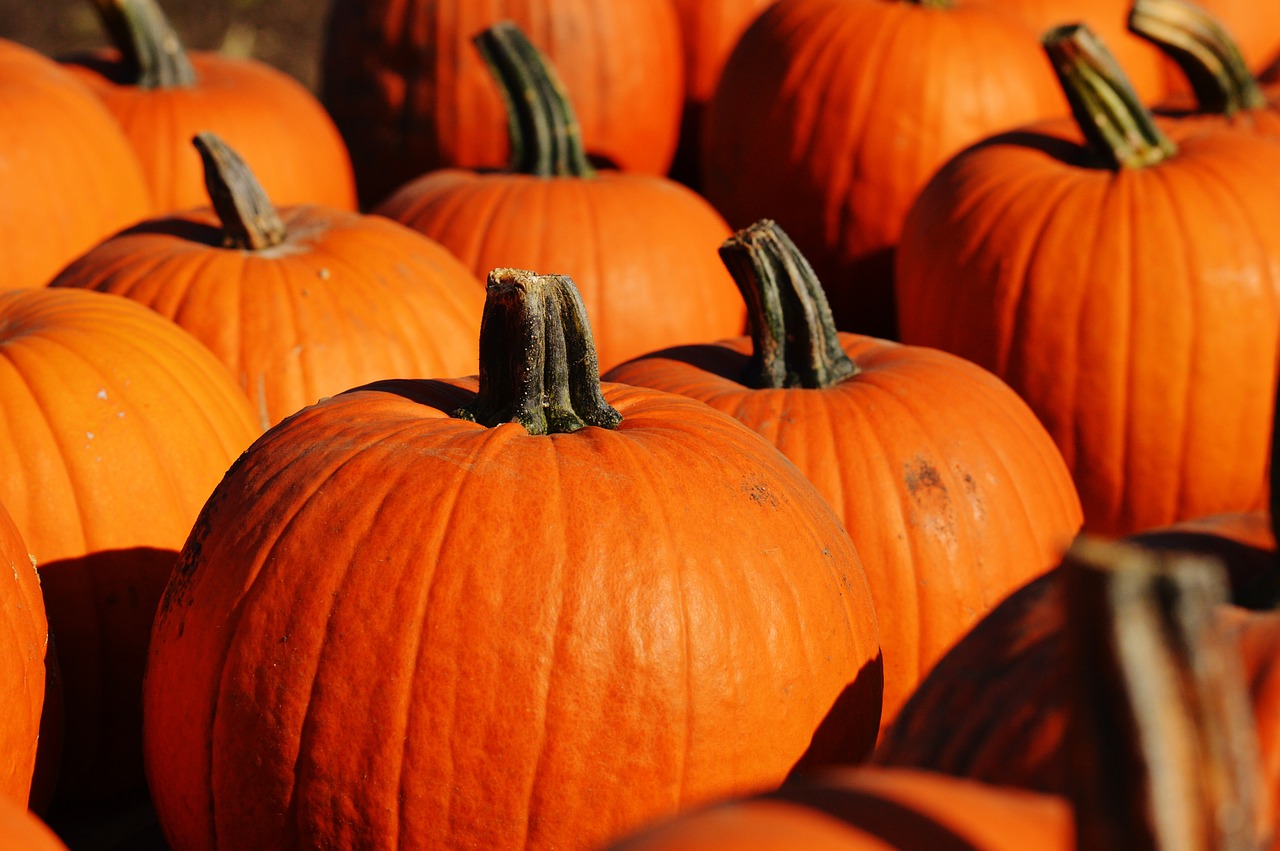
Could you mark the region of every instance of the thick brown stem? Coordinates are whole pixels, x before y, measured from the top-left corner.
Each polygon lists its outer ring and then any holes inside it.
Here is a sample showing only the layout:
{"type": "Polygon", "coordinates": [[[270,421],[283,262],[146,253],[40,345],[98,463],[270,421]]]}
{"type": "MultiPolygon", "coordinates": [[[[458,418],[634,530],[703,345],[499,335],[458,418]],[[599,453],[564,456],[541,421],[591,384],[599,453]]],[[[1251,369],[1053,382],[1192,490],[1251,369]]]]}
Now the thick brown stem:
{"type": "Polygon", "coordinates": [[[1238,647],[1215,614],[1228,598],[1224,570],[1210,558],[1079,540],[1064,560],[1063,574],[1072,692],[1078,697],[1065,744],[1072,760],[1078,848],[1093,851],[1253,851],[1263,848],[1261,810],[1265,796],[1256,735],[1238,647]]]}
{"type": "Polygon", "coordinates": [[[473,40],[493,75],[507,108],[511,156],[510,170],[515,173],[546,177],[565,176],[585,178],[595,174],[582,143],[580,126],[563,86],[550,63],[513,22],[502,21],[480,33],[473,40]]]}
{"type": "Polygon", "coordinates": [[[1232,115],[1241,110],[1265,108],[1267,101],[1236,43],[1223,25],[1206,10],[1185,0],[1134,0],[1129,19],[1129,29],[1154,44],[1178,64],[1192,86],[1199,112],[1232,115]]]}
{"type": "Polygon", "coordinates": [[[1112,168],[1137,168],[1155,165],[1176,153],[1176,146],[1157,126],[1150,110],[1144,106],[1121,68],[1097,36],[1082,23],[1051,29],[1043,38],[1043,44],[1057,73],[1077,123],[1091,148],[1112,168]]]}
{"type": "Polygon", "coordinates": [[[103,24],[125,61],[132,69],[132,81],[135,86],[146,89],[162,89],[194,86],[197,81],[197,75],[180,38],[155,0],[93,0],[103,24]]]}
{"type": "Polygon", "coordinates": [[[270,200],[252,172],[237,153],[215,134],[204,132],[194,137],[193,142],[203,161],[205,182],[213,207],[223,226],[224,243],[227,247],[251,250],[261,250],[278,245],[285,240],[286,230],[270,200]]]}
{"type": "Polygon", "coordinates": [[[600,383],[598,361],[584,305],[573,281],[564,275],[539,275],[524,270],[499,268],[490,272],[480,334],[479,394],[471,404],[454,412],[452,416],[492,427],[509,422],[519,423],[531,434],[570,433],[590,425],[613,429],[621,422],[621,415],[605,401],[600,383]]]}
{"type": "Polygon", "coordinates": [[[803,387],[813,389],[828,387],[858,372],[856,365],[844,353],[825,294],[810,264],[783,230],[771,220],[762,220],[727,239],[718,251],[746,301],[753,340],[753,353],[743,380],[748,386],[759,388],[803,387]]]}

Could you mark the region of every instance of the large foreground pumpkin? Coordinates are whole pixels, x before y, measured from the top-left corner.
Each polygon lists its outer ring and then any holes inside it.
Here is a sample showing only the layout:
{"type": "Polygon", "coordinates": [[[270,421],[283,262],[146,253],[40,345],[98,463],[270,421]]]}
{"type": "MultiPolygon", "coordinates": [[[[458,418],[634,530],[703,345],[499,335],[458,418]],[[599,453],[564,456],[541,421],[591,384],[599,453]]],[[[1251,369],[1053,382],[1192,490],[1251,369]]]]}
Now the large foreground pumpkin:
{"type": "Polygon", "coordinates": [[[644,822],[719,796],[776,786],[796,764],[862,759],[876,737],[882,681],[871,600],[856,552],[829,505],[773,447],[731,418],[681,396],[600,382],[582,307],[569,279],[504,270],[492,273],[482,335],[480,380],[383,382],[308,407],[269,431],[243,456],[209,499],[162,600],[152,638],[144,695],[147,772],[162,827],[174,848],[591,848],[644,822]]]}
{"type": "Polygon", "coordinates": [[[193,337],[157,313],[124,298],[80,290],[40,288],[0,294],[0,406],[5,414],[0,434],[0,497],[38,564],[48,620],[56,639],[66,706],[66,737],[57,795],[67,798],[103,798],[138,788],[142,782],[139,699],[146,645],[155,608],[179,550],[204,500],[238,453],[259,433],[248,402],[223,365],[193,337]]]}
{"type": "Polygon", "coordinates": [[[882,720],[887,723],[934,662],[988,610],[1028,579],[1055,566],[1083,520],[1079,500],[1057,447],[1024,402],[994,375],[967,361],[941,351],[835,331],[820,283],[804,258],[776,224],[765,221],[737,233],[719,249],[747,301],[753,336],[668,349],[619,365],[605,379],[687,395],[739,419],[781,449],[816,486],[841,517],[865,564],[878,615],[885,662],[885,705],[882,720]]]}

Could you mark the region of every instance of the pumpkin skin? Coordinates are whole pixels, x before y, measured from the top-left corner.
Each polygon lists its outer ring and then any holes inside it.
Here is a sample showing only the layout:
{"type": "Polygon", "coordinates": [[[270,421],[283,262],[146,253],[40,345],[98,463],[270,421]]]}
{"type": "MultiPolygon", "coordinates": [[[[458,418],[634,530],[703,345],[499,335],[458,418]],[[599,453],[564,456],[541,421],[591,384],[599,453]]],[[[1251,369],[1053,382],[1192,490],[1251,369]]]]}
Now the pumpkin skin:
{"type": "Polygon", "coordinates": [[[655,349],[741,333],[746,313],[731,279],[717,259],[713,249],[732,233],[722,218],[696,193],[666,178],[601,170],[592,177],[547,177],[444,169],[412,181],[375,210],[443,245],[477,276],[501,266],[555,269],[579,282],[595,337],[602,370],[655,349]]]}
{"type": "Polygon", "coordinates": [[[477,368],[475,342],[483,303],[483,285],[446,250],[410,229],[382,218],[319,205],[296,205],[280,210],[283,240],[266,248],[224,247],[224,224],[207,208],[156,218],[116,235],[70,264],[50,286],[83,288],[130,297],[174,321],[206,345],[231,372],[251,402],[263,430],[317,399],[381,378],[473,374],[477,368]]]}
{"type": "Polygon", "coordinates": [[[607,383],[604,397],[624,417],[617,429],[534,436],[512,422],[489,429],[446,415],[474,398],[476,383],[468,380],[378,383],[313,405],[269,431],[239,460],[205,506],[158,610],[144,692],[148,774],[161,824],[173,847],[289,847],[592,848],[651,819],[740,790],[763,790],[779,783],[797,760],[855,760],[875,740],[881,679],[870,598],[852,543],[811,485],[755,433],[692,399],[607,383]],[[810,738],[831,706],[839,748],[810,738]]]}
{"type": "Polygon", "coordinates": [[[995,376],[945,352],[843,333],[839,344],[861,371],[827,388],[751,389],[740,380],[752,348],[749,337],[666,350],[624,364],[606,373],[606,379],[688,395],[732,416],[763,435],[799,467],[840,515],[863,560],[878,614],[885,667],[884,725],[888,723],[928,670],[981,616],[1024,582],[1056,565],[1083,520],[1077,495],[1057,448],[1026,405],[995,376]]]}
{"type": "Polygon", "coordinates": [[[904,769],[862,768],[841,770],[783,788],[779,792],[715,806],[650,829],[610,847],[610,851],[708,851],[731,848],[741,851],[791,851],[802,848],[817,851],[884,851],[888,849],[972,849],[978,851],[1030,849],[1075,849],[1074,830],[1069,803],[1062,798],[904,769]]]}
{"type": "Polygon", "coordinates": [[[200,158],[191,147],[191,138],[199,132],[215,131],[252,163],[267,192],[280,205],[312,203],[343,209],[356,208],[356,188],[350,159],[336,126],[313,95],[295,79],[261,62],[209,52],[192,52],[189,57],[197,72],[197,84],[189,87],[143,89],[130,83],[117,50],[101,50],[89,55],[68,58],[63,65],[96,93],[121,126],[143,165],[156,212],[167,213],[205,205],[207,198],[200,158]]]}
{"type": "Polygon", "coordinates": [[[735,228],[768,216],[787,230],[825,282],[838,328],[896,340],[892,281],[893,254],[907,209],[933,172],[954,153],[988,134],[1065,112],[1067,108],[1033,32],[1008,16],[961,2],[946,10],[887,0],[779,0],[752,22],[731,54],[707,110],[701,170],[705,195],[735,228]]]}
{"type": "Polygon", "coordinates": [[[23,851],[67,851],[67,848],[50,828],[24,807],[7,800],[0,796],[0,843],[6,847],[23,851]]]}
{"type": "Polygon", "coordinates": [[[40,288],[66,263],[117,230],[150,215],[153,210],[139,162],[116,123],[98,100],[55,62],[23,46],[0,39],[0,105],[6,117],[0,128],[0,178],[5,188],[0,206],[0,233],[5,235],[6,247],[0,260],[0,274],[7,287],[40,288]]]}
{"type": "Polygon", "coordinates": [[[930,181],[907,218],[898,258],[897,291],[903,341],[952,351],[998,374],[1030,404],[1063,452],[1084,505],[1086,530],[1116,536],[1200,516],[1262,508],[1269,446],[1280,308],[1280,235],[1272,225],[1280,216],[1280,159],[1274,141],[1225,128],[1179,131],[1176,124],[1158,122],[1177,142],[1177,152],[1146,168],[1113,168],[1100,161],[1069,122],[1040,125],[985,142],[955,157],[930,181]]]}
{"type": "Polygon", "coordinates": [[[25,809],[31,795],[46,687],[46,660],[51,654],[48,625],[36,569],[16,527],[7,512],[0,506],[0,720],[0,798],[6,798],[25,809]]]}
{"type": "Polygon", "coordinates": [[[513,20],[559,67],[581,114],[583,140],[592,155],[627,171],[664,175],[670,164],[677,140],[684,82],[679,29],[674,10],[666,0],[422,0],[337,0],[330,9],[323,54],[321,99],[342,130],[354,162],[362,198],[367,206],[382,201],[393,189],[426,172],[442,168],[500,168],[508,162],[504,109],[469,41],[474,34],[501,20],[513,20]]]}
{"type": "Polygon", "coordinates": [[[1125,25],[1132,4],[1126,0],[977,0],[980,4],[1022,21],[1038,35],[1056,26],[1083,21],[1095,30],[1115,55],[1138,94],[1146,100],[1154,100],[1167,94],[1166,64],[1158,51],[1128,30],[1125,25]]]}
{"type": "Polygon", "coordinates": [[[171,567],[203,501],[231,462],[260,433],[248,402],[224,367],[193,337],[156,313],[126,299],[86,291],[48,288],[0,293],[0,401],[7,415],[0,436],[0,457],[6,460],[0,495],[39,567],[47,617],[57,640],[66,712],[63,758],[56,795],[63,800],[104,798],[137,788],[142,782],[138,696],[151,620],[171,567]]]}

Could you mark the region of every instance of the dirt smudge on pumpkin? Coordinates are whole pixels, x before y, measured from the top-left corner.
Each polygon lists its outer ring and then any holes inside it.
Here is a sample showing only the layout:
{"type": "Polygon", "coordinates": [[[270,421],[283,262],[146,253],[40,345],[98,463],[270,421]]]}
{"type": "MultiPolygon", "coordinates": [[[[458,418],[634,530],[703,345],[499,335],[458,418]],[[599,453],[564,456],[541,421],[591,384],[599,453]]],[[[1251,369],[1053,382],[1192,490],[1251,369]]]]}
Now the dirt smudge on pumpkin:
{"type": "Polygon", "coordinates": [[[957,520],[951,495],[937,468],[925,457],[918,455],[904,465],[903,478],[909,500],[907,520],[910,526],[938,539],[948,552],[954,552],[957,545],[957,520]]]}
{"type": "Polygon", "coordinates": [[[781,506],[778,498],[770,489],[767,482],[757,477],[747,477],[742,484],[742,489],[756,505],[771,507],[776,510],[781,506]]]}

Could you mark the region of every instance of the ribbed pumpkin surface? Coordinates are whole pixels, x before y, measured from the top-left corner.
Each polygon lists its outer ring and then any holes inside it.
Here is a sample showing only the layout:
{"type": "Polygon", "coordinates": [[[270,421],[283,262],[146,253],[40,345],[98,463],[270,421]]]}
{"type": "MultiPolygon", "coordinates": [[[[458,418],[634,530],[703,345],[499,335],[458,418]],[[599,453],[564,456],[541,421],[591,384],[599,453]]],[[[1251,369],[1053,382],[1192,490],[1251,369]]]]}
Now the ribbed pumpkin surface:
{"type": "Polygon", "coordinates": [[[0,506],[0,798],[5,798],[26,809],[31,788],[45,694],[46,658],[50,650],[48,625],[38,577],[25,545],[7,512],[0,506]]]}
{"type": "Polygon", "coordinates": [[[881,677],[870,599],[856,554],[838,521],[798,472],[750,430],[690,399],[608,384],[605,398],[624,416],[619,428],[534,437],[510,422],[490,429],[445,415],[474,396],[474,382],[387,382],[326,400],[266,433],[210,497],[159,608],[144,693],[148,773],[162,824],[174,847],[380,847],[589,848],[658,817],[718,796],[775,786],[808,749],[811,760],[859,759],[875,738],[881,677]],[[830,711],[830,722],[810,750],[810,738],[830,711]]]}

